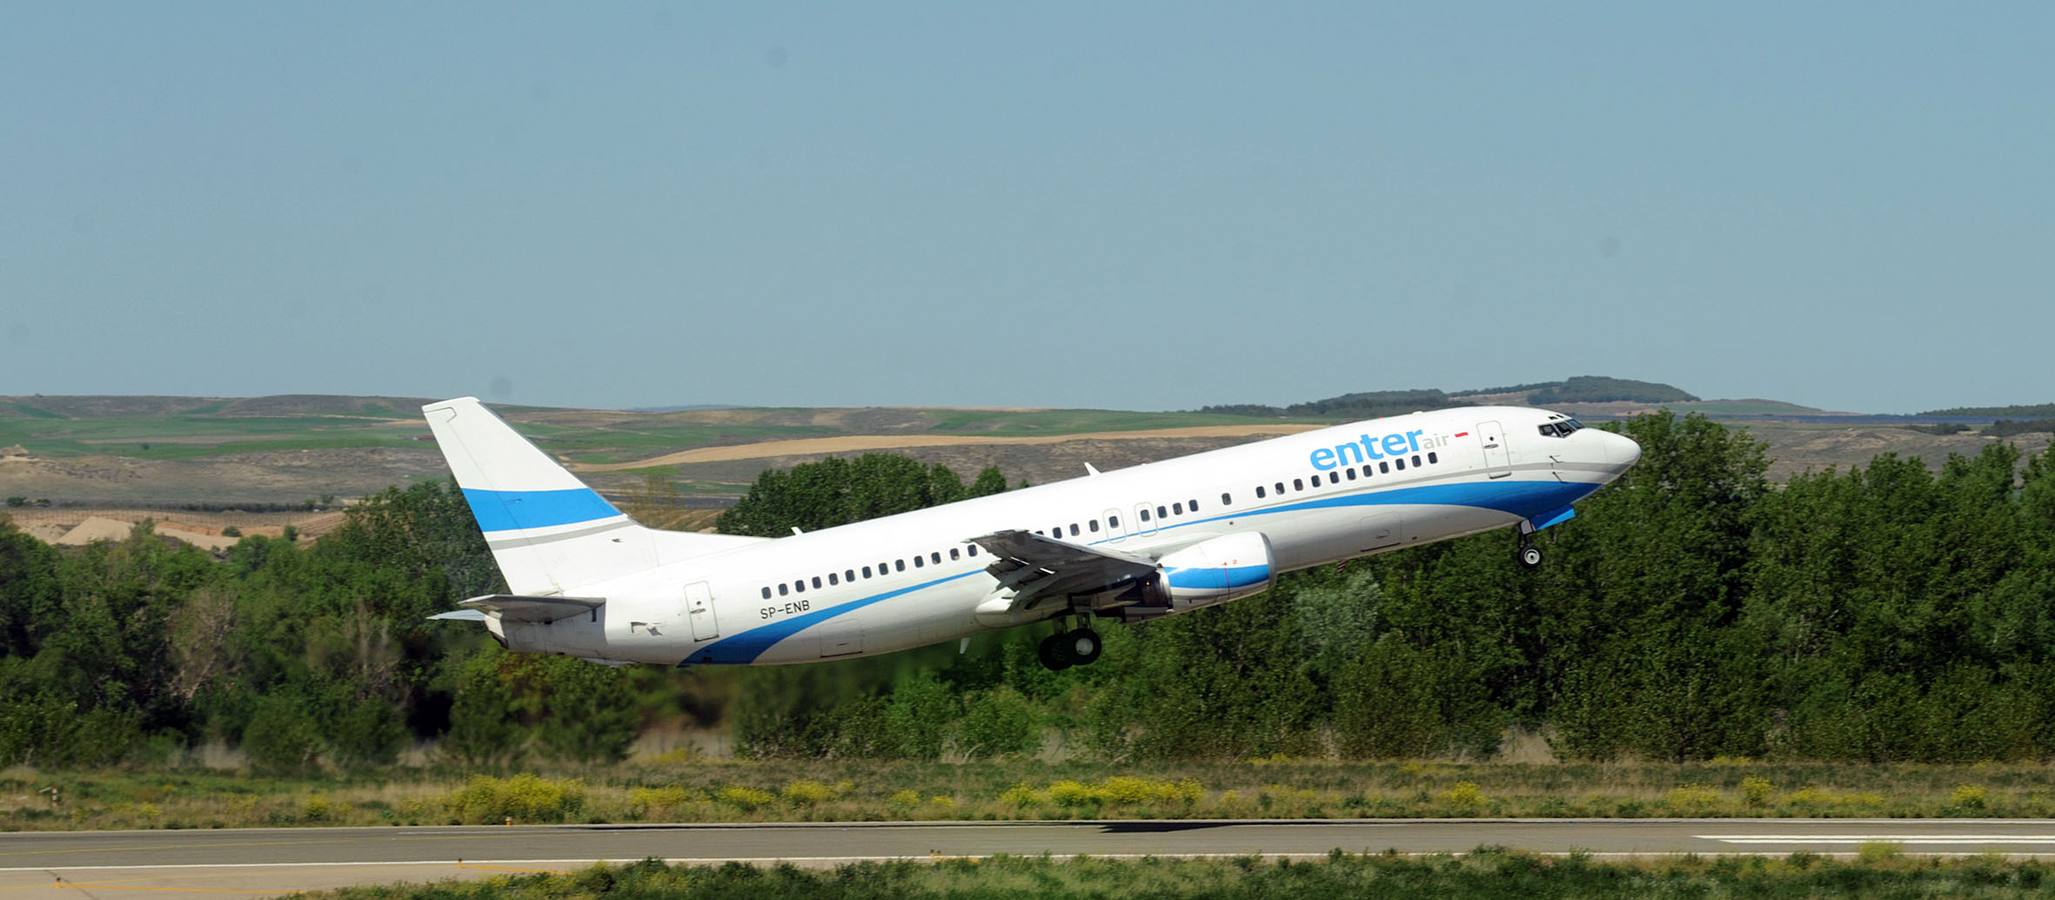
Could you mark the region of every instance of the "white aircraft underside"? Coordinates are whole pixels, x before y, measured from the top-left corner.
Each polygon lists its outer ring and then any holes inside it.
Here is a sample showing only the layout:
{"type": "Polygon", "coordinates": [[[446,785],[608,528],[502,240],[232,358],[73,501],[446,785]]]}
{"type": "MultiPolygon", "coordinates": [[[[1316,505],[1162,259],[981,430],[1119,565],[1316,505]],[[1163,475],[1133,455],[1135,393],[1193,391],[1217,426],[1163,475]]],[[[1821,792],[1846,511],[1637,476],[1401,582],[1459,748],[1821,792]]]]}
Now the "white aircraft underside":
{"type": "MultiPolygon", "coordinates": [[[[571,655],[603,663],[789,664],[891,652],[1033,622],[1069,618],[1075,626],[1043,641],[1042,661],[1056,668],[1093,661],[1100,651],[1092,617],[1136,620],[1183,612],[1259,593],[1285,572],[1504,527],[1527,534],[1570,518],[1573,503],[1623,474],[1640,456],[1635,442],[1538,408],[1472,407],[1363,421],[793,536],[769,539],[657,531],[637,525],[470,397],[429,405],[423,410],[509,584],[510,594],[470,599],[444,618],[481,619],[510,650],[571,655]]],[[[1522,563],[1538,566],[1539,551],[1523,542],[1522,563]]]]}

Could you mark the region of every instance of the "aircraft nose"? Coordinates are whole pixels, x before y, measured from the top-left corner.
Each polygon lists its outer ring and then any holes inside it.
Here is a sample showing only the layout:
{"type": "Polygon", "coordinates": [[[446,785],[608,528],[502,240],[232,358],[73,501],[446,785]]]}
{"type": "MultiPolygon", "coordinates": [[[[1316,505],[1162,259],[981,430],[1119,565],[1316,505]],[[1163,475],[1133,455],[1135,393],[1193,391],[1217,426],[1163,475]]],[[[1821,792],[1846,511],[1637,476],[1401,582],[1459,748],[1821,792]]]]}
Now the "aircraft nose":
{"type": "Polygon", "coordinates": [[[1615,433],[1606,433],[1608,449],[1607,453],[1611,461],[1619,467],[1621,471],[1631,467],[1638,462],[1642,454],[1639,444],[1630,438],[1615,433]]]}

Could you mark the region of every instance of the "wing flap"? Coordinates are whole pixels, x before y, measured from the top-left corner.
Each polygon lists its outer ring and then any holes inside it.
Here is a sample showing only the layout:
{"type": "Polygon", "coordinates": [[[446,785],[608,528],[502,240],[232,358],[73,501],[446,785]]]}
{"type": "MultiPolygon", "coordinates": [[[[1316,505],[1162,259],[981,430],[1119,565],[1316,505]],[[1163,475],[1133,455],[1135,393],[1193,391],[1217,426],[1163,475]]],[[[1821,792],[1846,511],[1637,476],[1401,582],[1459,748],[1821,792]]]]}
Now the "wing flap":
{"type": "Polygon", "coordinates": [[[1016,591],[1009,608],[1016,610],[1029,608],[1045,598],[1062,598],[1072,594],[1094,592],[1153,575],[1158,569],[1153,561],[1109,548],[1090,547],[1053,539],[1022,530],[1008,530],[970,539],[996,557],[986,570],[1005,587],[1016,591]]]}

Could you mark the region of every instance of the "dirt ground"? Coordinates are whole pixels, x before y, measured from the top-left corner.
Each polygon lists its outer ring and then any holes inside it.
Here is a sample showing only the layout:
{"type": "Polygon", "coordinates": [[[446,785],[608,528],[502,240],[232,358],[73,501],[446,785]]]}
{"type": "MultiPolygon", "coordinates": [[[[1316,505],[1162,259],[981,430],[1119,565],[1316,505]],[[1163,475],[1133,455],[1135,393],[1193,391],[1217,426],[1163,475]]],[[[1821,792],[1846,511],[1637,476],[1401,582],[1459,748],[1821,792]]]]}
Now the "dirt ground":
{"type": "Polygon", "coordinates": [[[895,435],[859,435],[771,441],[739,445],[697,448],[624,463],[580,465],[572,467],[577,471],[605,473],[663,466],[778,458],[808,458],[847,453],[946,447],[1043,446],[1081,442],[1192,440],[1218,438],[1250,438],[1297,433],[1324,427],[1320,425],[1279,423],[1247,426],[1204,426],[1134,431],[1040,436],[990,436],[917,434],[895,435]]]}

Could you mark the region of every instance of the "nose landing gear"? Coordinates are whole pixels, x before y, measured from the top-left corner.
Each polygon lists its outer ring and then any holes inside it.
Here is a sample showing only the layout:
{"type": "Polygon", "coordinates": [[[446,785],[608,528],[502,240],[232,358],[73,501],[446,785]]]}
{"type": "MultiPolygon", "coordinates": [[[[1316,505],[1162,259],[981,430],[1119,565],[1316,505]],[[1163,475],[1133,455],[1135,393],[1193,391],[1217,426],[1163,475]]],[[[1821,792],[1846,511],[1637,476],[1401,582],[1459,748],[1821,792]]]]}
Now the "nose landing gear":
{"type": "Polygon", "coordinates": [[[1541,567],[1543,560],[1543,553],[1539,548],[1523,538],[1516,557],[1519,564],[1522,568],[1531,571],[1537,570],[1541,567]]]}

